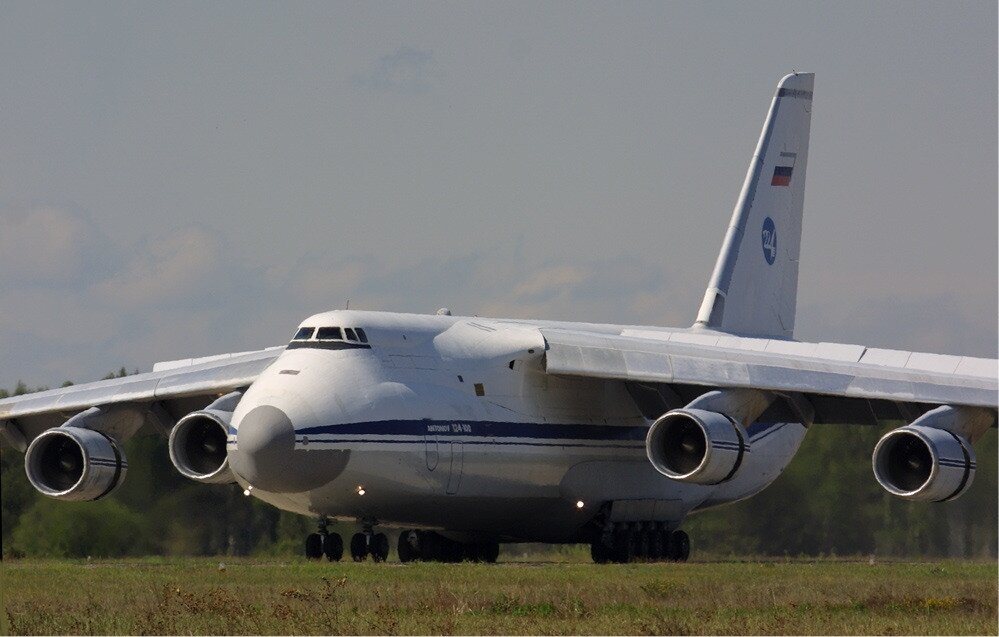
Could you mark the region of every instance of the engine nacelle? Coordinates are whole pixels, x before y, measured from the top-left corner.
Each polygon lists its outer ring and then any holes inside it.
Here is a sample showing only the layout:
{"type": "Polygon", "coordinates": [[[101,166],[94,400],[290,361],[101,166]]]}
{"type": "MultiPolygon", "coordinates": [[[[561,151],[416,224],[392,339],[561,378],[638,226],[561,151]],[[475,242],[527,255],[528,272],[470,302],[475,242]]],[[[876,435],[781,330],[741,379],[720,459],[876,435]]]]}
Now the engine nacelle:
{"type": "Polygon", "coordinates": [[[123,483],[127,468],[127,459],[116,441],[109,436],[98,431],[77,427],[64,427],[47,429],[34,439],[25,452],[25,471],[30,482],[42,494],[61,500],[70,501],[96,500],[109,494],[123,483]]]}
{"type": "Polygon", "coordinates": [[[649,460],[659,472],[675,480],[707,485],[717,484],[729,480],[736,474],[749,447],[740,426],[732,419],[720,413],[698,409],[686,408],[669,411],[653,423],[646,437],[646,449],[649,460]]]}
{"type": "Polygon", "coordinates": [[[971,444],[960,435],[944,429],[920,425],[918,420],[913,424],[895,429],[884,435],[876,445],[872,458],[874,474],[880,485],[890,493],[909,500],[926,501],[945,501],[958,497],[972,484],[976,467],[975,455],[971,444]]]}
{"type": "Polygon", "coordinates": [[[210,408],[193,412],[183,417],[172,429],[169,438],[169,455],[174,466],[184,476],[203,483],[216,484],[225,484],[237,482],[229,467],[227,451],[228,430],[233,412],[210,408]]]}

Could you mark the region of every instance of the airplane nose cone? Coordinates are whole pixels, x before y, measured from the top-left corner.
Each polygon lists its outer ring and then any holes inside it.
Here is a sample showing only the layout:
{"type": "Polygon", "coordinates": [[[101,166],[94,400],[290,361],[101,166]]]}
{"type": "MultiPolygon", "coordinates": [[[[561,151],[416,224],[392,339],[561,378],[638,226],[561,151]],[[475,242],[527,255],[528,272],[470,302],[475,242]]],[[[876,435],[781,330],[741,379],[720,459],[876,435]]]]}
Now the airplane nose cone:
{"type": "Polygon", "coordinates": [[[255,488],[274,493],[295,493],[306,492],[328,483],[342,473],[350,457],[350,450],[295,450],[296,430],[289,416],[282,410],[272,405],[262,404],[251,409],[238,423],[235,448],[229,451],[229,463],[232,470],[255,488]]]}
{"type": "Polygon", "coordinates": [[[254,408],[245,415],[238,426],[236,440],[236,450],[230,453],[230,465],[233,470],[255,487],[274,492],[285,492],[294,489],[293,480],[288,479],[295,447],[295,429],[289,417],[279,408],[269,405],[261,405],[254,408]]]}

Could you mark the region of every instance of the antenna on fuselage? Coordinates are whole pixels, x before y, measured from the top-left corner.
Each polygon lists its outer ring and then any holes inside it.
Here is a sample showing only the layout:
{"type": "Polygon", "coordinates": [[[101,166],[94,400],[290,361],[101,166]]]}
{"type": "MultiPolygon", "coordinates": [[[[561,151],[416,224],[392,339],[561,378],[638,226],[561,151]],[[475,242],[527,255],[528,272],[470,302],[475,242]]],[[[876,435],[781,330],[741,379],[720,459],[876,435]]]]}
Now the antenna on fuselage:
{"type": "Polygon", "coordinates": [[[346,305],[345,309],[348,310],[349,310],[349,305],[350,301],[349,297],[346,301],[346,305]]]}

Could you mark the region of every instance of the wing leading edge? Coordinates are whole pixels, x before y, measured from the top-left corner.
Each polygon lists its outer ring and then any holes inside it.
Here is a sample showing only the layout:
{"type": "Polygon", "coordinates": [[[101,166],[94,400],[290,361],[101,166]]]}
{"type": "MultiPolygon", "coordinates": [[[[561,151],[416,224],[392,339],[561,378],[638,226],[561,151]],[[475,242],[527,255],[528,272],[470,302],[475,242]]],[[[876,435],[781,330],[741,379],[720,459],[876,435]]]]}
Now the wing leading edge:
{"type": "Polygon", "coordinates": [[[904,417],[908,405],[918,414],[935,405],[982,407],[996,411],[999,388],[996,360],[928,354],[827,343],[811,343],[738,337],[714,333],[625,331],[620,335],[542,328],[547,344],[545,363],[548,374],[610,379],[668,385],[690,385],[717,388],[750,388],[810,395],[817,411],[817,422],[878,422],[876,401],[894,403],[904,417]],[[863,418],[865,410],[872,417],[863,418]]]}
{"type": "Polygon", "coordinates": [[[257,351],[228,354],[200,359],[159,364],[149,373],[78,385],[0,400],[0,432],[14,427],[13,439],[19,439],[18,433],[27,442],[49,427],[58,426],[74,414],[95,406],[150,404],[156,402],[189,400],[194,403],[208,403],[218,396],[250,385],[284,350],[284,345],[257,351]]]}

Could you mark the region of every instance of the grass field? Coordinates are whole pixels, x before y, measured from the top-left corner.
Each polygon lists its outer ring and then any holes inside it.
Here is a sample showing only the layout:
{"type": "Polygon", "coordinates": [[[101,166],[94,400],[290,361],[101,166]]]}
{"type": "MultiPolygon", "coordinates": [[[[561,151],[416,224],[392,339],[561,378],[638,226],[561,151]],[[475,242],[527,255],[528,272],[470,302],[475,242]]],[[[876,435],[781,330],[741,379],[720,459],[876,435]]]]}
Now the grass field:
{"type": "Polygon", "coordinates": [[[223,559],[180,559],[148,558],[139,560],[47,561],[23,559],[3,562],[3,600],[8,630],[15,634],[713,634],[997,634],[997,565],[993,562],[870,563],[863,561],[708,561],[677,564],[595,565],[580,562],[509,561],[497,564],[308,563],[302,560],[223,559]]]}

